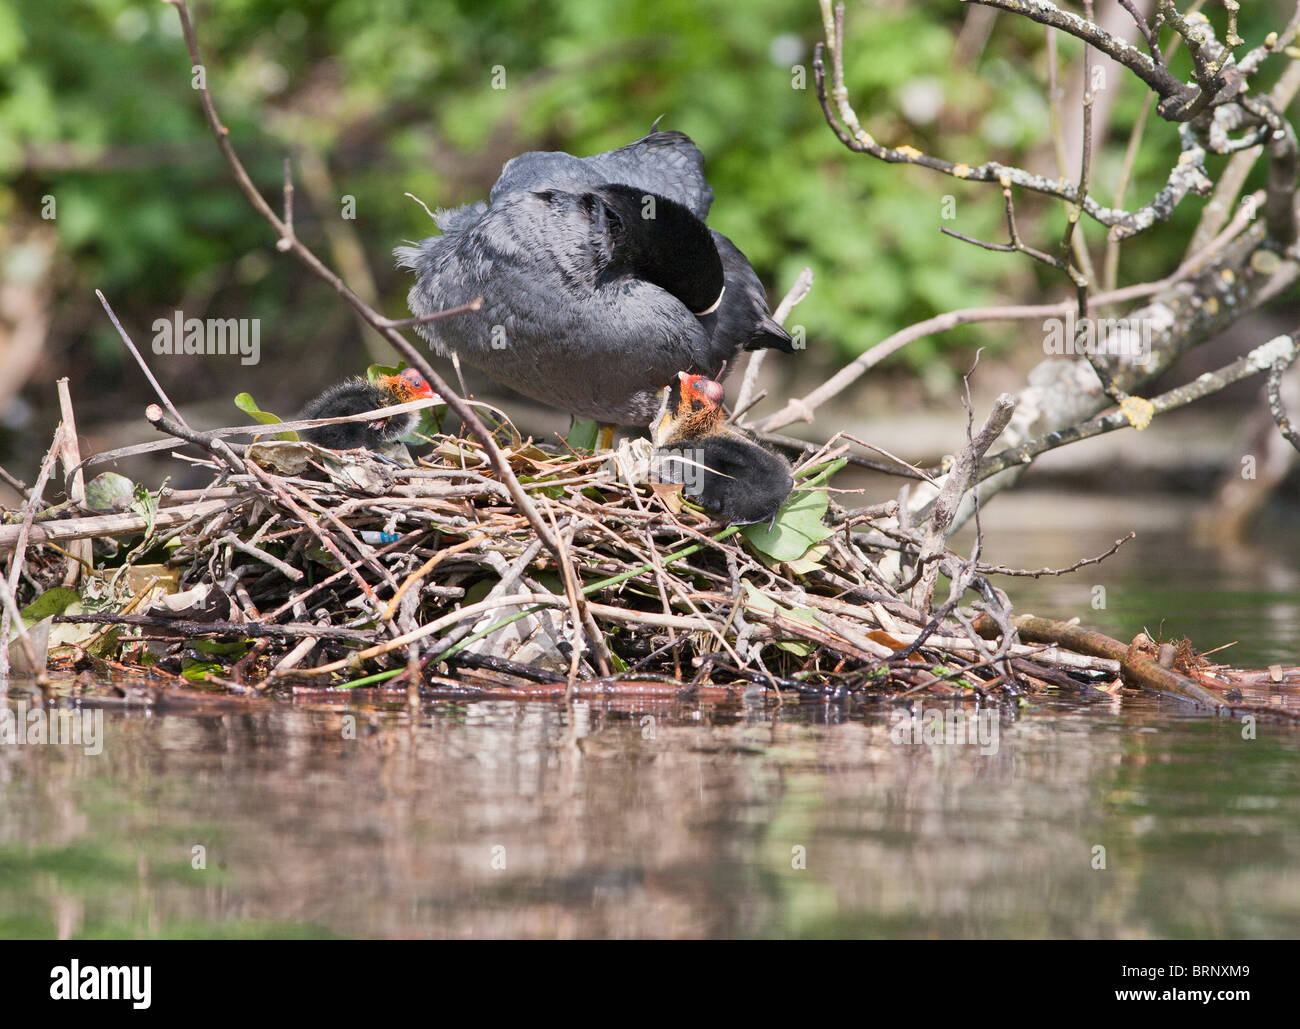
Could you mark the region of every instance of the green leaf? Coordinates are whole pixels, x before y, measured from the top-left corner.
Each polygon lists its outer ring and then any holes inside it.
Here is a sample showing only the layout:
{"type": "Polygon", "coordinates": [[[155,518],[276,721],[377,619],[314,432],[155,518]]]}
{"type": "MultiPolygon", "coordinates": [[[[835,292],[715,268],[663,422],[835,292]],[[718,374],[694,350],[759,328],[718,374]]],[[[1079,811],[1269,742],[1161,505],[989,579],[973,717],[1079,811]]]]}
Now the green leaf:
{"type": "Polygon", "coordinates": [[[145,519],[146,523],[145,538],[146,542],[153,537],[157,512],[159,506],[157,497],[141,484],[136,484],[132,501],[129,506],[131,511],[135,512],[145,519]]]}
{"type": "Polygon", "coordinates": [[[741,532],[754,548],[778,561],[793,561],[799,559],[813,546],[833,534],[832,530],[823,525],[822,520],[828,507],[828,496],[825,489],[803,489],[792,493],[780,510],[771,529],[767,524],[757,523],[745,526],[741,532]]]}
{"type": "Polygon", "coordinates": [[[207,656],[241,658],[245,656],[253,641],[249,639],[225,643],[213,640],[196,640],[191,645],[192,649],[207,656]]]}
{"type": "Polygon", "coordinates": [[[404,436],[401,441],[410,445],[417,445],[429,442],[423,437],[436,436],[441,432],[447,409],[447,405],[439,405],[418,410],[419,420],[415,428],[404,436]]]}
{"type": "Polygon", "coordinates": [[[386,366],[378,364],[369,365],[366,370],[366,377],[368,382],[374,383],[379,377],[399,375],[407,366],[406,361],[399,361],[398,365],[394,366],[386,366]]]}
{"type": "MultiPolygon", "coordinates": [[[[95,637],[94,641],[86,645],[86,652],[91,655],[103,659],[111,659],[115,657],[119,648],[123,627],[114,625],[95,637]]],[[[99,629],[104,627],[95,627],[99,629]]]]}
{"type": "Polygon", "coordinates": [[[805,576],[818,569],[824,567],[824,560],[830,549],[828,545],[817,545],[812,547],[801,557],[795,560],[786,562],[789,571],[796,576],[805,576]]]}
{"type": "Polygon", "coordinates": [[[21,610],[22,618],[27,625],[35,624],[45,618],[63,614],[68,607],[81,599],[76,591],[66,587],[56,587],[46,591],[21,610]]]}
{"type": "Polygon", "coordinates": [[[241,392],[233,399],[236,407],[262,424],[272,424],[281,423],[282,419],[273,413],[262,411],[252,396],[246,392],[241,392]]]}
{"type": "Polygon", "coordinates": [[[595,419],[574,418],[568,433],[565,438],[570,447],[576,450],[594,451],[599,433],[599,424],[595,419]]]}
{"type": "Polygon", "coordinates": [[[119,473],[110,471],[98,474],[87,483],[84,505],[88,510],[106,512],[126,511],[134,495],[135,484],[131,479],[119,473]]]}
{"type": "Polygon", "coordinates": [[[208,674],[218,674],[224,671],[222,664],[211,662],[204,662],[185,656],[182,660],[182,668],[181,675],[188,681],[195,683],[206,683],[208,674]]]}
{"type": "MultiPolygon", "coordinates": [[[[283,421],[280,417],[272,413],[261,410],[252,396],[246,392],[241,392],[234,399],[234,404],[240,410],[262,424],[277,424],[283,421]]],[[[276,434],[276,438],[285,441],[298,441],[298,434],[293,431],[286,431],[276,434]]]]}

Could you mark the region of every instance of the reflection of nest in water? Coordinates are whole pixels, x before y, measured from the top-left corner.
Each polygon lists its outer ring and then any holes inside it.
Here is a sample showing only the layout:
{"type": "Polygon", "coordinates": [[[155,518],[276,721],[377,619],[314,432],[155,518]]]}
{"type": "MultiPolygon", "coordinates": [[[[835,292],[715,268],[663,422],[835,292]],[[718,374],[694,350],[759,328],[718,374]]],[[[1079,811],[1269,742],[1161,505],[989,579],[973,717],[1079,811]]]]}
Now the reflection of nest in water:
{"type": "Polygon", "coordinates": [[[939,563],[946,575],[963,575],[978,598],[969,610],[948,603],[928,616],[910,604],[922,539],[884,519],[897,505],[847,511],[832,500],[825,483],[840,466],[837,451],[815,453],[795,469],[796,488],[774,525],[720,526],[682,496],[680,486],[643,481],[652,457],[640,442],[598,456],[523,440],[507,422],[494,432],[502,453],[560,545],[558,562],[495,476],[478,441],[440,434],[415,468],[377,460],[366,452],[330,452],[299,442],[257,441],[228,463],[215,453],[202,463],[216,473],[208,488],[148,495],[120,476],[91,480],[89,495],[116,480],[120,494],[105,513],[64,512],[32,522],[24,604],[65,576],[67,540],[99,538],[95,572],[83,574],[76,607],[60,607],[49,642],[55,659],[155,670],[234,687],[410,685],[415,669],[425,687],[484,688],[608,691],[753,684],[818,696],[855,691],[989,697],[1050,688],[1114,691],[1121,661],[1092,650],[1021,641],[1004,595],[954,554],[939,563]],[[135,543],[129,553],[107,556],[113,536],[135,543]]]}

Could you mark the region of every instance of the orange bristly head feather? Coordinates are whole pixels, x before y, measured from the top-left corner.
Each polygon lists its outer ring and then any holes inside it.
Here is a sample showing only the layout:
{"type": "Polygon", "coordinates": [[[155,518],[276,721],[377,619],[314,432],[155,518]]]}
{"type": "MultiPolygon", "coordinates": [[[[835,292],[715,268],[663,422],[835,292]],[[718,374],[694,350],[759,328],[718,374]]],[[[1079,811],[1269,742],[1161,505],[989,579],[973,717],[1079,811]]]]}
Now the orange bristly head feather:
{"type": "Polygon", "coordinates": [[[435,394],[429,384],[417,370],[409,368],[396,375],[378,377],[375,384],[392,395],[396,403],[404,403],[416,400],[433,398],[435,394]]]}
{"type": "Polygon", "coordinates": [[[680,390],[680,400],[674,417],[679,427],[679,434],[686,437],[694,437],[708,435],[716,431],[724,416],[723,406],[724,390],[720,383],[706,376],[679,372],[680,390]]]}

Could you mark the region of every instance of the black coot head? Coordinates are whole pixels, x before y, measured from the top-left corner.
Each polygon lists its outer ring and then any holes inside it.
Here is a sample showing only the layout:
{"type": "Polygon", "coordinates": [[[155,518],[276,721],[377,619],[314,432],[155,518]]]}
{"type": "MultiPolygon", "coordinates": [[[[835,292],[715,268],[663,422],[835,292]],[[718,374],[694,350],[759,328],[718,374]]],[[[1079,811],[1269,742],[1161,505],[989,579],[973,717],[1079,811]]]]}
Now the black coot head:
{"type": "Polygon", "coordinates": [[[701,315],[713,312],[721,298],[725,282],[723,264],[709,229],[684,206],[665,197],[625,185],[607,183],[589,194],[603,203],[609,218],[614,252],[610,269],[629,272],[660,287],[679,299],[693,314],[701,315]]]}

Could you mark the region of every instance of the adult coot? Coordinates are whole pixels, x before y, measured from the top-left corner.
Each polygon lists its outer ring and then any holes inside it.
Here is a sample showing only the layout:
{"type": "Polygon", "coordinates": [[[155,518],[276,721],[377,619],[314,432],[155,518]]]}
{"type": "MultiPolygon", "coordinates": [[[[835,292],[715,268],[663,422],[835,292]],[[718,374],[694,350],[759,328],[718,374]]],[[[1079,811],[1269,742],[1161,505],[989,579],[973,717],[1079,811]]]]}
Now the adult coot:
{"type": "Polygon", "coordinates": [[[484,298],[480,311],[420,325],[417,330],[444,356],[451,355],[535,400],[608,424],[645,425],[655,416],[661,391],[682,371],[718,378],[739,349],[793,349],[789,335],[770,317],[764,290],[744,255],[728,238],[703,224],[713,198],[699,150],[683,132],[656,131],[617,150],[582,158],[560,152],[529,152],[507,162],[486,203],[480,202],[434,215],[442,234],[396,250],[399,265],[417,273],[407,301],[416,317],[484,298]]]}

